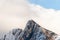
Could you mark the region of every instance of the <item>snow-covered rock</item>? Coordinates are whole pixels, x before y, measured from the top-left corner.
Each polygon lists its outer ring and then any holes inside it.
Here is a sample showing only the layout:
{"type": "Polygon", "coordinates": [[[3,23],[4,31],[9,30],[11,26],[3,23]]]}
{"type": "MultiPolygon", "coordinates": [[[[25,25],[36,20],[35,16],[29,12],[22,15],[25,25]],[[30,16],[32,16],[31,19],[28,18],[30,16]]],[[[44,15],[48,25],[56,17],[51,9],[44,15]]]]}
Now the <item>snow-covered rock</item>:
{"type": "Polygon", "coordinates": [[[25,29],[24,30],[17,28],[18,29],[14,29],[10,31],[1,38],[0,40],[60,40],[60,36],[59,36],[53,32],[50,31],[43,28],[32,20],[29,20],[26,25],[25,29]]]}

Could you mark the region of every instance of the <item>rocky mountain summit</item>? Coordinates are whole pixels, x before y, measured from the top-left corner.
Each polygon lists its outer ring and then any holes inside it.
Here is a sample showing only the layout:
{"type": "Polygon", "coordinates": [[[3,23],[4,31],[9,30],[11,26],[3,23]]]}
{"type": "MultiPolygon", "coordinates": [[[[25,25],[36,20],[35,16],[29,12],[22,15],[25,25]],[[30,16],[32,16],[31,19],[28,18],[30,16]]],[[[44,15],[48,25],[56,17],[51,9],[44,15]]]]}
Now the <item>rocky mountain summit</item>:
{"type": "Polygon", "coordinates": [[[60,37],[56,34],[55,33],[50,31],[43,28],[35,22],[33,20],[29,20],[26,25],[25,29],[24,30],[17,28],[19,29],[14,29],[6,34],[5,34],[3,38],[0,39],[1,40],[60,40],[60,37]]]}

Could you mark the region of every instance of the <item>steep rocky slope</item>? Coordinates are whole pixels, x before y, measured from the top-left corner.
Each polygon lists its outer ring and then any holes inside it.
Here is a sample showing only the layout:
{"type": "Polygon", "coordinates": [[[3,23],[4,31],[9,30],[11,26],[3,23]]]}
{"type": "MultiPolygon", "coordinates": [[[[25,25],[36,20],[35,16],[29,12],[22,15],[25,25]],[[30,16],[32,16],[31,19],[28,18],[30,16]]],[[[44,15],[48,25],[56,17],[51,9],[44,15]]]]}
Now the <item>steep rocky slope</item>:
{"type": "Polygon", "coordinates": [[[19,29],[14,29],[6,34],[5,34],[3,38],[0,39],[1,40],[60,40],[57,34],[54,33],[50,31],[43,28],[32,20],[29,20],[26,25],[25,29],[24,30],[17,28],[19,29]]]}

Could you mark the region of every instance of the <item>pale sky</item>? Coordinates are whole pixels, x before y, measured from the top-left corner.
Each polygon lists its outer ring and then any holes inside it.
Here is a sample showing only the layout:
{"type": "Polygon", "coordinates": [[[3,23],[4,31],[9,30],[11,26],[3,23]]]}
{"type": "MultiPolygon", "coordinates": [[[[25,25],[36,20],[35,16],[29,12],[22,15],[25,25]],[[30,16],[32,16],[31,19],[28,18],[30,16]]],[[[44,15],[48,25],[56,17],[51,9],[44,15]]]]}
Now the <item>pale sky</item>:
{"type": "Polygon", "coordinates": [[[60,10],[60,0],[28,0],[32,3],[37,4],[44,7],[45,8],[49,8],[57,10],[60,10]]]}

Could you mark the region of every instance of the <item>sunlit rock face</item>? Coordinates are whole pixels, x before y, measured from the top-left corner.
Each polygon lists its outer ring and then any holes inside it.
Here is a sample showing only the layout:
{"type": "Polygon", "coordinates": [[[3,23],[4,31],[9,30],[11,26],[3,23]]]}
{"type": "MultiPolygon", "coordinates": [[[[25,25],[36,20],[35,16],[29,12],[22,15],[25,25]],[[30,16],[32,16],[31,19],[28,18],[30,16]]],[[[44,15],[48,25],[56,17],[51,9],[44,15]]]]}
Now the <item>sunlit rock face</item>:
{"type": "Polygon", "coordinates": [[[19,29],[14,29],[6,34],[4,35],[3,39],[1,37],[1,40],[56,40],[60,40],[60,37],[56,34],[55,33],[50,31],[43,28],[32,20],[29,20],[26,25],[25,29],[24,30],[17,28],[19,29]]]}

